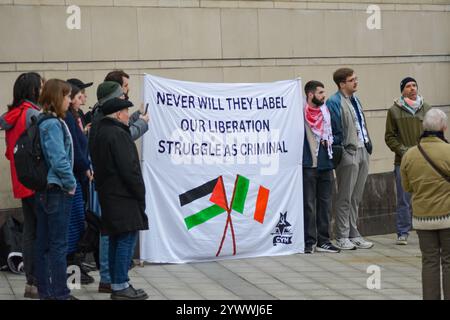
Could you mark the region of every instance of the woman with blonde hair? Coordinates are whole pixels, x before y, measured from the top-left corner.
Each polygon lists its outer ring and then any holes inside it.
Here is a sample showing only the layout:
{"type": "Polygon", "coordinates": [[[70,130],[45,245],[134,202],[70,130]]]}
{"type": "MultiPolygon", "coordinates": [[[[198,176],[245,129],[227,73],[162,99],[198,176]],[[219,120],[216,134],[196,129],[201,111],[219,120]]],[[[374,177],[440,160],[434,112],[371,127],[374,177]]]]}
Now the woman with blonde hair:
{"type": "Polygon", "coordinates": [[[67,286],[66,262],[68,222],[71,209],[73,196],[76,188],[76,182],[73,172],[73,144],[71,134],[63,120],[69,107],[71,88],[67,82],[57,79],[51,79],[46,82],[39,99],[43,112],[38,119],[40,139],[44,157],[48,168],[47,183],[46,189],[37,193],[37,228],[36,251],[36,274],[40,299],[49,300],[75,300],[67,286]]]}

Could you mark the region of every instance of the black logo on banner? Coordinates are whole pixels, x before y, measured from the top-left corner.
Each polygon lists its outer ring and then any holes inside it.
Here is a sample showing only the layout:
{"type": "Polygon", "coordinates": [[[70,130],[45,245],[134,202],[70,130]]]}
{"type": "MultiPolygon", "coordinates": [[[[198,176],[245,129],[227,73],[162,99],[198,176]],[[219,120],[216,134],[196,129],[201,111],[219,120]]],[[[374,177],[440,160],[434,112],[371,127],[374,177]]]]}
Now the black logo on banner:
{"type": "Polygon", "coordinates": [[[272,233],[272,235],[275,235],[273,239],[273,245],[275,246],[279,244],[292,244],[292,239],[293,235],[291,231],[291,225],[287,220],[287,212],[283,213],[280,213],[280,219],[276,227],[275,228],[275,232],[272,233]]]}

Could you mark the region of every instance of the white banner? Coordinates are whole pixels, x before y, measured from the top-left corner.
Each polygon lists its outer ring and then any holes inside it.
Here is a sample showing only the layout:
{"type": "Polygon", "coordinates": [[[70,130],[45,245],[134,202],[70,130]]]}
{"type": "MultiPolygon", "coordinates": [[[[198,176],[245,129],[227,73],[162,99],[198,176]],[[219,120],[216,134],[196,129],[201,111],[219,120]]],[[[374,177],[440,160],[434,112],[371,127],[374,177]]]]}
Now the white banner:
{"type": "Polygon", "coordinates": [[[144,79],[144,103],[149,104],[150,128],[143,141],[143,173],[146,186],[146,211],[149,218],[150,230],[141,233],[140,260],[152,262],[173,263],[290,254],[303,252],[304,245],[303,226],[302,156],[304,132],[301,79],[268,83],[200,83],[180,81],[146,75],[144,79]]]}

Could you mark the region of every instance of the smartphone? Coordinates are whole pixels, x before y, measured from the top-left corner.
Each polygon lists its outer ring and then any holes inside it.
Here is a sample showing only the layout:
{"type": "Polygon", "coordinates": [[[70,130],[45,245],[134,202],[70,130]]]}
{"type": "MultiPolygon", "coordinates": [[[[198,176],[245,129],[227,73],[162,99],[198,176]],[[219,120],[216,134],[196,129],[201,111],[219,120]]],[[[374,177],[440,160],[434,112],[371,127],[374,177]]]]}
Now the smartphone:
{"type": "Polygon", "coordinates": [[[146,103],[144,114],[145,116],[147,114],[148,110],[149,103],[146,103]]]}

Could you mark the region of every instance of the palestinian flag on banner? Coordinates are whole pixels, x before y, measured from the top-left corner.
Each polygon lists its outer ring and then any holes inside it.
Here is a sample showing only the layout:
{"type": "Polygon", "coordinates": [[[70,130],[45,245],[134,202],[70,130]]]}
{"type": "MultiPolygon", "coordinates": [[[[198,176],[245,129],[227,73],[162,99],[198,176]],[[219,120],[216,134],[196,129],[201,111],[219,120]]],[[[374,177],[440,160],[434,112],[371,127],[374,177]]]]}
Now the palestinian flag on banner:
{"type": "Polygon", "coordinates": [[[231,205],[228,204],[222,176],[207,182],[204,184],[179,195],[180,205],[182,207],[196,200],[211,194],[209,201],[214,204],[185,218],[185,223],[188,230],[201,224],[223,213],[234,211],[243,214],[249,214],[252,207],[253,209],[253,220],[263,224],[269,198],[269,189],[259,185],[256,199],[253,205],[248,198],[250,184],[250,180],[243,176],[237,175],[234,187],[233,196],[231,201],[231,205]]]}

